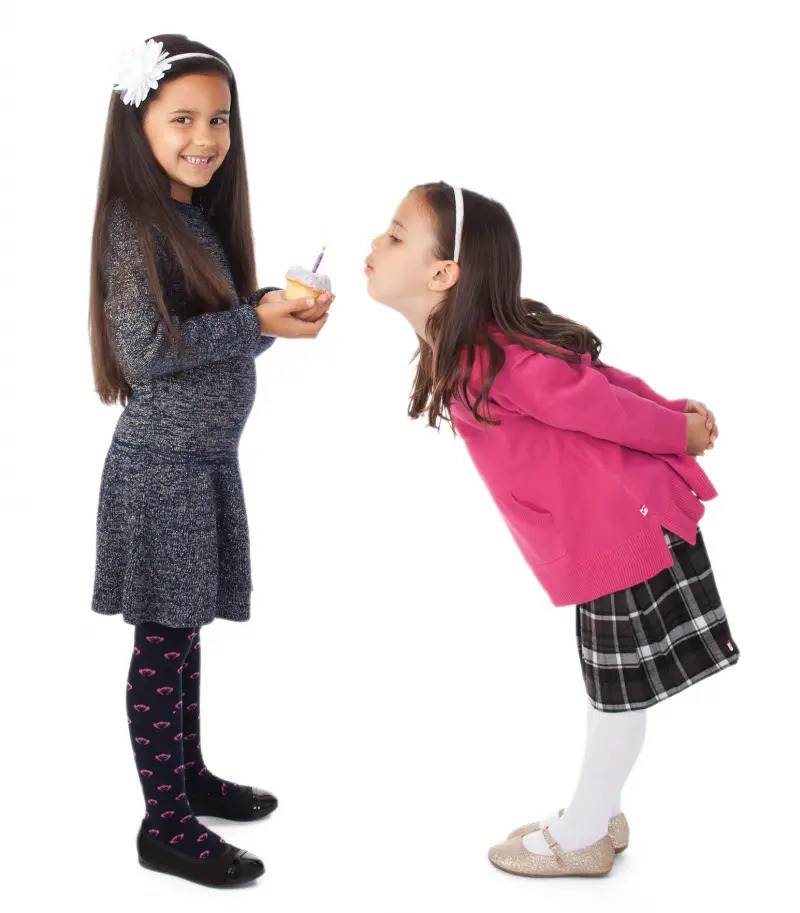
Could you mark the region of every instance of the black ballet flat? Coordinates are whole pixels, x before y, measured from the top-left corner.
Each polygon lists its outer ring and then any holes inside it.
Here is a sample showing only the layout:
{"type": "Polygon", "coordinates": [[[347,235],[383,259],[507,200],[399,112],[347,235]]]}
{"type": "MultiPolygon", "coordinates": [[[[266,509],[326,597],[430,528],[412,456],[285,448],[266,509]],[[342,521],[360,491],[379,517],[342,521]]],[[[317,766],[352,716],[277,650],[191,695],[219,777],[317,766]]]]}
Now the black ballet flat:
{"type": "Polygon", "coordinates": [[[163,873],[175,875],[203,885],[214,887],[227,887],[245,884],[262,875],[265,870],[263,862],[250,852],[230,844],[225,844],[224,852],[216,856],[204,859],[192,857],[147,833],[143,822],[137,835],[137,848],[139,856],[139,862],[143,867],[163,873]]]}
{"type": "Polygon", "coordinates": [[[249,821],[263,818],[272,813],[278,805],[278,799],[271,793],[248,786],[226,795],[188,793],[187,797],[194,815],[212,816],[237,821],[249,821]]]}

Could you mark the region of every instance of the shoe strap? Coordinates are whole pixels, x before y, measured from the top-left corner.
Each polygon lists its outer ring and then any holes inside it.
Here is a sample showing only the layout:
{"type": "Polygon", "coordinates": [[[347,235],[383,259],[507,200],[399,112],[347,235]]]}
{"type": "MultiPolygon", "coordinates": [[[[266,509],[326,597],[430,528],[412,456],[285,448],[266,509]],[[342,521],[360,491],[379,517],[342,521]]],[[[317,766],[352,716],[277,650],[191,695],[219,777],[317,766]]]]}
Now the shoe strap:
{"type": "Polygon", "coordinates": [[[561,864],[565,864],[565,860],[563,855],[563,851],[559,844],[552,836],[549,830],[549,826],[544,826],[542,829],[542,833],[546,840],[554,856],[561,864]]]}

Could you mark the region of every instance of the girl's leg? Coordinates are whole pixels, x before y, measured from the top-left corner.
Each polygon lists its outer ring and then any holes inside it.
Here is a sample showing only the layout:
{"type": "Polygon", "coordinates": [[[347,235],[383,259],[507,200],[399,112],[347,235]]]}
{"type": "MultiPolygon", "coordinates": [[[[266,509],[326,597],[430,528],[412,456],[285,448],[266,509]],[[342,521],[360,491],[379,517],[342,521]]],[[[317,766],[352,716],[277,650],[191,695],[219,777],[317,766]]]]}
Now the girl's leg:
{"type": "MultiPolygon", "coordinates": [[[[609,818],[616,816],[621,810],[621,793],[622,785],[621,783],[619,789],[611,795],[609,818]]],[[[587,734],[598,719],[599,711],[590,703],[588,703],[587,710],[587,734]]],[[[636,758],[635,756],[631,762],[631,770],[636,758]]],[[[644,739],[644,731],[641,738],[644,739]]]]}
{"type": "Polygon", "coordinates": [[[191,648],[193,633],[192,628],[172,628],[153,623],[142,623],[135,627],[133,655],[130,666],[126,700],[131,741],[145,801],[145,823],[149,833],[182,852],[202,858],[211,858],[225,851],[225,840],[200,823],[191,811],[186,792],[181,692],[181,668],[191,648]]]}
{"type": "Polygon", "coordinates": [[[201,648],[200,627],[193,628],[192,645],[182,666],[182,692],[184,719],[184,752],[186,767],[186,788],[190,803],[193,796],[203,794],[213,794],[219,796],[232,795],[240,789],[239,784],[217,777],[207,767],[201,751],[200,732],[200,674],[201,648]]]}
{"type": "MultiPolygon", "coordinates": [[[[646,727],[645,710],[616,712],[600,712],[590,705],[588,720],[586,745],[581,773],[572,799],[563,816],[553,821],[549,826],[550,833],[566,852],[582,848],[598,840],[607,833],[609,820],[619,809],[621,790],[640,752],[644,739],[646,727]]],[[[539,854],[551,854],[550,848],[540,830],[523,837],[524,848],[539,854]]]]}
{"type": "MultiPolygon", "coordinates": [[[[587,715],[586,720],[587,742],[588,745],[588,735],[592,730],[597,714],[597,712],[591,703],[587,701],[587,715]]],[[[620,793],[618,793],[612,798],[610,816],[612,818],[621,811],[620,800],[620,793]]],[[[553,810],[550,814],[539,819],[546,825],[551,825],[556,822],[559,818],[558,810],[553,810]]]]}
{"type": "Polygon", "coordinates": [[[200,695],[200,629],[195,627],[192,647],[182,668],[184,716],[184,751],[186,770],[186,791],[190,805],[200,814],[211,814],[235,820],[250,820],[270,814],[277,805],[277,799],[272,794],[261,789],[222,779],[211,772],[206,765],[201,749],[199,715],[200,695]]]}

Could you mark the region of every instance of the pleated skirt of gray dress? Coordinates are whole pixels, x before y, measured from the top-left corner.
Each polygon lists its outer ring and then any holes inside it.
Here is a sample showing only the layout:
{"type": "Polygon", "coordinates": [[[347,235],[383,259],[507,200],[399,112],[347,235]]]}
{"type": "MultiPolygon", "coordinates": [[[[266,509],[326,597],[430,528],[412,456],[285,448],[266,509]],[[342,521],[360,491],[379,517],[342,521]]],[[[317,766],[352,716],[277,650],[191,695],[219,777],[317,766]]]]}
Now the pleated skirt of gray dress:
{"type": "Polygon", "coordinates": [[[241,622],[249,619],[252,587],[248,522],[237,454],[214,457],[157,454],[148,448],[113,439],[111,444],[103,466],[97,515],[96,560],[92,610],[101,614],[120,614],[127,623],[155,622],[172,627],[187,627],[208,624],[217,617],[241,622]]]}

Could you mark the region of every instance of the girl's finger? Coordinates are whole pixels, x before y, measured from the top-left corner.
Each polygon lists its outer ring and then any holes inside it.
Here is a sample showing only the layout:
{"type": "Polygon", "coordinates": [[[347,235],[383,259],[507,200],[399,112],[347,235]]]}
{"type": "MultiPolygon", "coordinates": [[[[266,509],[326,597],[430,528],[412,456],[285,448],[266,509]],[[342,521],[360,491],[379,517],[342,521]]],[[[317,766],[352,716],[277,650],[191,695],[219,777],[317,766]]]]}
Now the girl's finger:
{"type": "Polygon", "coordinates": [[[296,334],[304,338],[315,338],[318,333],[324,325],[328,318],[328,314],[327,312],[318,320],[313,322],[307,321],[297,321],[302,325],[302,330],[296,334]]]}
{"type": "Polygon", "coordinates": [[[324,294],[316,300],[315,306],[307,309],[300,309],[292,312],[291,316],[301,319],[308,322],[313,322],[319,319],[330,308],[330,302],[325,299],[324,294]]]}
{"type": "Polygon", "coordinates": [[[295,317],[288,317],[286,327],[286,335],[295,338],[301,338],[313,336],[315,324],[313,322],[295,317]]]}
{"type": "Polygon", "coordinates": [[[306,313],[300,313],[294,314],[291,316],[296,316],[306,322],[314,322],[327,312],[328,308],[326,307],[318,307],[311,309],[306,313]]]}

